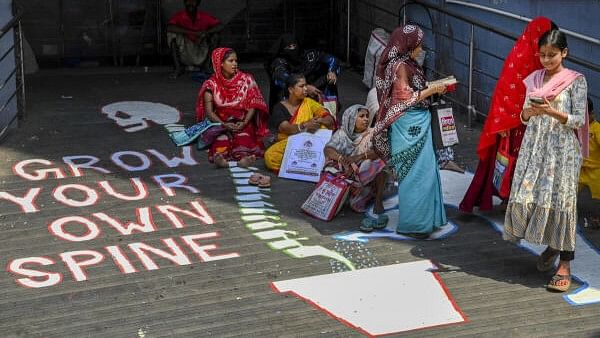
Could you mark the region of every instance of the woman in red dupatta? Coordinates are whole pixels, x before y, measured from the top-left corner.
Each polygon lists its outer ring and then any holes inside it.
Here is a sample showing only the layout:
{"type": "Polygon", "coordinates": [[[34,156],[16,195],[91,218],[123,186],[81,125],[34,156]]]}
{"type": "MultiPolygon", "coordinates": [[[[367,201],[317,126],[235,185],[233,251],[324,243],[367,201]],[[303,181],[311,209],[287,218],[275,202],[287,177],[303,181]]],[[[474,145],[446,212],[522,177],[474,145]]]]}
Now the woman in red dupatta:
{"type": "Polygon", "coordinates": [[[542,68],[538,55],[538,40],[545,32],[556,26],[552,21],[544,17],[537,17],[527,25],[524,32],[517,41],[506,58],[491,100],[490,108],[480,138],[478,149],[479,163],[472,181],[459,207],[462,212],[471,213],[474,206],[479,206],[479,210],[492,210],[492,197],[498,194],[492,182],[496,155],[501,139],[505,137],[509,138],[511,156],[517,156],[520,148],[525,129],[520,120],[520,115],[525,98],[525,87],[523,80],[532,72],[542,68]]]}
{"type": "Polygon", "coordinates": [[[196,105],[196,118],[198,122],[207,118],[213,122],[221,123],[225,129],[224,133],[218,136],[209,149],[209,161],[214,163],[219,167],[228,167],[227,160],[234,160],[244,167],[253,163],[256,157],[262,157],[264,153],[264,147],[262,140],[269,133],[267,125],[268,115],[268,109],[260,90],[254,79],[251,75],[238,70],[236,52],[229,48],[217,48],[212,53],[212,63],[215,73],[201,86],[196,105]]]}

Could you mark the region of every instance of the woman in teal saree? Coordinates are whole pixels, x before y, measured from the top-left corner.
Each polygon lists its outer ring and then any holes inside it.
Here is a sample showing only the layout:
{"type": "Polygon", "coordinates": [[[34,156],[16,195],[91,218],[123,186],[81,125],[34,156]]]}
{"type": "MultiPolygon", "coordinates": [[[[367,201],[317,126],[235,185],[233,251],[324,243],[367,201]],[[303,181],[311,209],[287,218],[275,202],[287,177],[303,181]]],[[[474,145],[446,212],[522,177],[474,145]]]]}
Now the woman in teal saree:
{"type": "Polygon", "coordinates": [[[431,95],[445,93],[446,87],[442,85],[434,86],[427,88],[423,70],[419,61],[423,61],[424,53],[422,47],[423,31],[415,25],[404,25],[394,31],[378,65],[376,73],[376,85],[380,107],[374,133],[374,150],[395,170],[398,183],[399,205],[399,219],[396,229],[397,233],[419,239],[424,239],[447,222],[444,208],[440,176],[432,140],[431,127],[431,116],[428,109],[429,104],[428,99],[431,95]]]}

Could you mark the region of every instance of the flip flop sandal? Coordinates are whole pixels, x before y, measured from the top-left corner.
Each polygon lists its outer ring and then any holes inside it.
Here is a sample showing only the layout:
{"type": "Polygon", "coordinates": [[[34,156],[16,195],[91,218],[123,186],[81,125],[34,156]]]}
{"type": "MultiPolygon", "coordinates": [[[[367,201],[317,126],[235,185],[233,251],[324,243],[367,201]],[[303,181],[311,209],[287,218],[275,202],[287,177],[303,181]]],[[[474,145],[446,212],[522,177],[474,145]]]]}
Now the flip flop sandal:
{"type": "Polygon", "coordinates": [[[419,240],[424,240],[429,238],[430,234],[428,233],[407,233],[396,230],[396,233],[400,235],[405,236],[419,240]]]}
{"type": "Polygon", "coordinates": [[[548,290],[560,292],[564,292],[568,291],[571,285],[571,276],[569,275],[561,275],[557,274],[552,277],[552,278],[546,287],[548,290]],[[557,283],[561,281],[565,281],[566,279],[567,283],[563,285],[558,285],[557,283]]]}
{"type": "Polygon", "coordinates": [[[545,272],[549,271],[554,268],[555,262],[560,253],[559,251],[551,250],[546,249],[538,258],[537,262],[536,267],[539,272],[545,272]]]}
{"type": "Polygon", "coordinates": [[[389,220],[389,216],[386,214],[377,214],[377,219],[375,223],[372,227],[376,230],[381,230],[386,228],[389,220]]]}
{"type": "Polygon", "coordinates": [[[248,184],[256,186],[258,186],[260,182],[260,178],[264,175],[262,175],[258,173],[253,173],[248,179],[248,184]]]}
{"type": "Polygon", "coordinates": [[[374,219],[369,217],[365,217],[361,222],[361,224],[359,228],[359,231],[363,232],[368,233],[372,232],[374,229],[374,225],[375,225],[377,221],[374,219]]]}
{"type": "Polygon", "coordinates": [[[269,176],[259,174],[260,176],[258,183],[258,187],[261,188],[267,188],[271,187],[271,177],[269,176]]]}

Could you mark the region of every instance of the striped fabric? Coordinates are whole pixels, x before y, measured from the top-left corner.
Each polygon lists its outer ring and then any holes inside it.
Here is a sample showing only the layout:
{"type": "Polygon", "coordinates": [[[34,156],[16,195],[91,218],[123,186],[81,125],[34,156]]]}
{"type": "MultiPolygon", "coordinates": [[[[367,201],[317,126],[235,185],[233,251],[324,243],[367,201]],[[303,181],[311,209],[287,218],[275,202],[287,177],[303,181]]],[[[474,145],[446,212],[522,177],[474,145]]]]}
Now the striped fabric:
{"type": "Polygon", "coordinates": [[[512,202],[507,205],[504,226],[504,233],[503,238],[509,241],[516,242],[521,239],[534,244],[542,244],[547,245],[554,249],[565,251],[575,251],[576,226],[577,216],[576,212],[568,211],[559,211],[552,209],[544,208],[532,203],[526,205],[512,202]]]}

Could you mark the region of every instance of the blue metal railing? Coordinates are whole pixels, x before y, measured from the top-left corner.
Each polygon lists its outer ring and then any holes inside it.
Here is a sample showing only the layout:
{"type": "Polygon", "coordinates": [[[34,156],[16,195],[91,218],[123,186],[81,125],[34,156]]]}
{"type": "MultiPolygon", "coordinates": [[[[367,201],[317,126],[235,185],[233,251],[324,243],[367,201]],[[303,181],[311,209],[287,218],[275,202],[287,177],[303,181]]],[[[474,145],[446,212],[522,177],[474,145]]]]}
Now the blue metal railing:
{"type": "Polygon", "coordinates": [[[0,39],[10,32],[14,32],[13,44],[0,57],[0,63],[11,55],[15,55],[15,66],[9,72],[5,78],[0,80],[0,91],[11,82],[14,80],[16,84],[14,90],[5,101],[0,102],[0,116],[6,113],[7,109],[14,100],[17,100],[17,113],[9,118],[5,125],[0,125],[0,141],[5,137],[10,126],[14,123],[16,119],[22,120],[25,116],[25,88],[23,58],[22,25],[21,25],[22,11],[19,9],[10,21],[5,24],[0,30],[0,39]]]}

